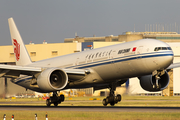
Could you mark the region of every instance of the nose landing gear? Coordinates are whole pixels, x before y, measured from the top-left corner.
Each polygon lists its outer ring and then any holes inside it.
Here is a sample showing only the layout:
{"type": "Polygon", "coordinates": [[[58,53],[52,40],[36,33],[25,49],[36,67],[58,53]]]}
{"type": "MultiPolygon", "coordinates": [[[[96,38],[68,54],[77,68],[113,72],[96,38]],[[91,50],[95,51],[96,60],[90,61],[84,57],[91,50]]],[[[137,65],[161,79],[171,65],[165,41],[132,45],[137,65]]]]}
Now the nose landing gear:
{"type": "Polygon", "coordinates": [[[54,106],[59,106],[57,105],[64,101],[65,98],[64,95],[62,95],[58,96],[57,92],[53,92],[53,96],[52,96],[48,99],[46,101],[46,105],[49,106],[52,104],[54,104],[54,106]]]}
{"type": "Polygon", "coordinates": [[[161,89],[161,85],[159,81],[161,79],[161,75],[162,77],[165,73],[165,71],[163,70],[159,71],[155,70],[152,74],[154,77],[153,84],[153,88],[159,90],[161,89]]]}

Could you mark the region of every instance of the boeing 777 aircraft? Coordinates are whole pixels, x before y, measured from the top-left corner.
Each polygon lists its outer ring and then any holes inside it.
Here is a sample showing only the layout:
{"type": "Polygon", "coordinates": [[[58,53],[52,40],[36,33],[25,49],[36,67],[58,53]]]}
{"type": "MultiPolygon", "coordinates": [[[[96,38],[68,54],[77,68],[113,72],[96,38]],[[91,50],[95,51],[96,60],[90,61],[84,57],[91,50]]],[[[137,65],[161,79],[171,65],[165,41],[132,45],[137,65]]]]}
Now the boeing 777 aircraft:
{"type": "Polygon", "coordinates": [[[115,96],[114,92],[118,86],[120,86],[124,83],[130,78],[134,77],[138,77],[140,82],[141,87],[145,90],[150,91],[160,91],[164,89],[168,86],[169,82],[169,76],[167,70],[177,67],[180,67],[180,63],[172,64],[174,55],[171,47],[167,44],[161,41],[153,39],[143,39],[110,46],[100,48],[66,55],[52,58],[35,62],[32,62],[27,51],[17,28],[12,17],[8,19],[12,43],[14,48],[14,52],[16,63],[16,65],[0,65],[0,77],[7,77],[12,78],[12,82],[25,88],[35,91],[43,93],[53,92],[53,96],[46,100],[47,107],[53,104],[56,106],[64,101],[64,95],[57,96],[57,92],[65,89],[86,88],[93,87],[95,91],[99,89],[110,88],[110,94],[102,102],[105,107],[108,104],[113,105],[121,101],[121,95],[115,96]]]}

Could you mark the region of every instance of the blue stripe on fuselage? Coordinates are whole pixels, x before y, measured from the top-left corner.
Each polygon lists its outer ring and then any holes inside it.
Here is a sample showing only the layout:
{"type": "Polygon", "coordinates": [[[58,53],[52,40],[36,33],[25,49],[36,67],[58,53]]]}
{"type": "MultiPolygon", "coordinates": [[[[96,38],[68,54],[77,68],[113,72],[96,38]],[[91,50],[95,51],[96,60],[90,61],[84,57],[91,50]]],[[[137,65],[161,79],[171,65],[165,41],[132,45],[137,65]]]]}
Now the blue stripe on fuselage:
{"type": "Polygon", "coordinates": [[[98,61],[84,64],[82,64],[74,66],[66,67],[66,69],[70,68],[74,68],[75,66],[75,69],[80,69],[92,67],[103,65],[113,63],[111,62],[115,63],[127,61],[141,58],[147,58],[156,57],[169,56],[173,56],[172,52],[170,51],[168,52],[159,52],[151,53],[137,54],[126,56],[116,58],[103,60],[102,61],[98,61]]]}

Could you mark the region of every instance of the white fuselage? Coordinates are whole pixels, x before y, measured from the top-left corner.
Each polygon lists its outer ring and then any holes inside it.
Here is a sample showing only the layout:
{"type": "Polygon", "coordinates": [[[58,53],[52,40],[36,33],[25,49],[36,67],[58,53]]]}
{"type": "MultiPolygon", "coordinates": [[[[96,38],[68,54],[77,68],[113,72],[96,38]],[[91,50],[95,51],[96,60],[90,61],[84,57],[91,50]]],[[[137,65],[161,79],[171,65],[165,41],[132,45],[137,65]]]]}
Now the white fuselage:
{"type": "MultiPolygon", "coordinates": [[[[93,71],[95,73],[94,76],[91,76],[92,80],[91,81],[89,77],[88,80],[81,81],[80,80],[79,85],[85,86],[83,85],[88,84],[87,87],[92,86],[97,83],[98,84],[111,82],[120,79],[124,79],[133,77],[137,77],[150,74],[154,71],[157,70],[163,70],[165,69],[172,63],[173,59],[173,51],[171,50],[169,45],[161,41],[152,39],[143,39],[141,40],[140,40],[114,45],[100,48],[87,51],[80,52],[48,59],[35,62],[28,65],[26,66],[41,67],[47,68],[52,67],[57,67],[67,69],[89,69],[93,71]],[[156,49],[161,48],[163,49],[156,50],[154,49],[158,48],[156,49]],[[97,80],[95,84],[93,80],[97,80]]],[[[26,86],[24,80],[18,82],[16,82],[22,86],[26,86]]],[[[73,88],[77,86],[74,86],[79,84],[75,81],[74,84],[70,84],[68,88],[72,87],[73,88]]],[[[33,88],[28,87],[31,89],[33,88]]]]}

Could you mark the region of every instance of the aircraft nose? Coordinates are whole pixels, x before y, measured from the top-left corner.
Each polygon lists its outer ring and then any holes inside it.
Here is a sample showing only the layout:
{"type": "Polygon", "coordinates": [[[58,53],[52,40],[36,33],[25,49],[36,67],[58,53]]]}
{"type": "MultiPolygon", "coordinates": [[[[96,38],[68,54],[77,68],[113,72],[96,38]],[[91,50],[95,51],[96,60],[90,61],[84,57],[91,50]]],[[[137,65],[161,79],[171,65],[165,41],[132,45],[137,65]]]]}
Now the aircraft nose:
{"type": "Polygon", "coordinates": [[[161,64],[161,68],[165,68],[164,69],[166,68],[173,63],[174,55],[172,50],[170,53],[169,51],[169,53],[165,55],[166,56],[162,58],[159,62],[161,64]]]}

